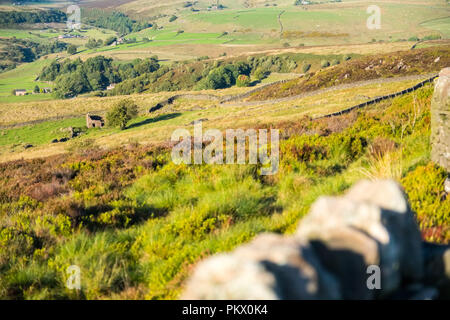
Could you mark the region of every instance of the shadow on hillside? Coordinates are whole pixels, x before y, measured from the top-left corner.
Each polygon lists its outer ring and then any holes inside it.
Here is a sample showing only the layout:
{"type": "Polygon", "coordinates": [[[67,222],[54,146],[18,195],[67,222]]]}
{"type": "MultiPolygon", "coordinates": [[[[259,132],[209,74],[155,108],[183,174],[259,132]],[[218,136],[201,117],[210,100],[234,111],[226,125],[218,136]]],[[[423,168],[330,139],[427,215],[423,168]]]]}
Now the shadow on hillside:
{"type": "Polygon", "coordinates": [[[159,116],[153,118],[149,118],[137,123],[132,124],[127,127],[127,129],[130,129],[138,127],[152,123],[156,123],[156,122],[169,120],[181,116],[181,113],[172,113],[170,114],[159,115],[159,116]]]}
{"type": "Polygon", "coordinates": [[[255,80],[251,82],[249,86],[250,87],[254,87],[262,82],[261,80],[255,80]]]}
{"type": "Polygon", "coordinates": [[[100,219],[98,219],[101,215],[112,211],[114,208],[106,204],[101,204],[79,209],[75,216],[71,216],[77,225],[81,222],[92,232],[105,229],[111,226],[111,222],[116,228],[123,228],[130,225],[138,225],[150,219],[154,219],[167,216],[169,210],[166,208],[157,208],[146,204],[135,207],[125,207],[121,208],[121,214],[113,218],[109,223],[105,223],[100,219]],[[122,224],[127,220],[128,220],[126,224],[122,224]]]}

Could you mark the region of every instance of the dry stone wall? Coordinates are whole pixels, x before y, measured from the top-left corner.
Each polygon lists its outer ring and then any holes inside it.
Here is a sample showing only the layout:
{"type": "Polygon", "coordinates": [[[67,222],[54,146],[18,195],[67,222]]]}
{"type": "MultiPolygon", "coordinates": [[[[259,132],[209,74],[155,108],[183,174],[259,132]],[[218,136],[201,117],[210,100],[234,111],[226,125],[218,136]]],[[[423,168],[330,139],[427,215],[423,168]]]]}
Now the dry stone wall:
{"type": "Polygon", "coordinates": [[[216,255],[199,263],[186,284],[182,299],[247,299],[251,300],[292,299],[427,299],[450,298],[450,246],[441,246],[422,242],[420,232],[404,192],[395,181],[386,180],[377,182],[363,181],[357,184],[341,197],[321,197],[312,207],[308,215],[302,219],[295,234],[291,236],[268,234],[258,236],[251,242],[228,253],[216,255]]]}
{"type": "Polygon", "coordinates": [[[436,83],[431,107],[432,127],[432,135],[431,139],[432,147],[432,160],[444,168],[450,173],[450,67],[442,70],[436,83]]]}

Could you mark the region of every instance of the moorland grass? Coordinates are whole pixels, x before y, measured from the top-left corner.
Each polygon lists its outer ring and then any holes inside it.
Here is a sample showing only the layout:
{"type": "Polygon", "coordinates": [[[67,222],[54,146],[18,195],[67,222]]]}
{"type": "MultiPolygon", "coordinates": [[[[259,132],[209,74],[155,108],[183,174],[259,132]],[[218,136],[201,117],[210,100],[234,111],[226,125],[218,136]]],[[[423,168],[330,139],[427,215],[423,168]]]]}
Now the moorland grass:
{"type": "Polygon", "coordinates": [[[335,119],[288,121],[279,125],[282,133],[280,172],[272,177],[259,176],[259,165],[177,165],[170,161],[170,149],[140,146],[136,145],[108,151],[87,148],[71,155],[25,161],[18,161],[0,166],[3,182],[0,186],[0,273],[0,294],[2,298],[137,299],[174,299],[178,297],[194,264],[201,259],[215,253],[228,251],[263,232],[292,233],[300,219],[319,196],[340,194],[361,178],[387,178],[399,178],[409,196],[424,237],[429,240],[448,244],[450,240],[448,208],[450,199],[437,196],[445,178],[441,169],[430,163],[430,106],[433,87],[429,85],[415,92],[335,119]],[[82,269],[82,290],[78,293],[65,289],[66,267],[76,264],[82,269]],[[379,171],[375,163],[378,158],[399,171],[379,171]],[[19,188],[17,179],[23,181],[19,188]]]}

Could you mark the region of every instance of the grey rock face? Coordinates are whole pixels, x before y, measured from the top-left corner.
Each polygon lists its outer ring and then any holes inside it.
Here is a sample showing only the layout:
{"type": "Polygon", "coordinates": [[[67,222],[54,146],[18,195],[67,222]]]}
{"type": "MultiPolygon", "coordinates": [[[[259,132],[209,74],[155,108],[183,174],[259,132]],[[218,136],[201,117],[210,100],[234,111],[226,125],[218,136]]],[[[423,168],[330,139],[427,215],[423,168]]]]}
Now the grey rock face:
{"type": "Polygon", "coordinates": [[[230,254],[223,254],[206,260],[200,263],[188,283],[182,299],[260,299],[264,300],[279,299],[340,299],[338,282],[321,266],[312,249],[307,243],[303,243],[292,238],[285,238],[280,236],[267,234],[259,236],[250,243],[239,248],[230,254]]]}
{"type": "Polygon", "coordinates": [[[441,71],[435,86],[431,109],[431,123],[432,133],[431,137],[432,149],[432,160],[450,172],[450,68],[446,68],[441,71]]]}
{"type": "Polygon", "coordinates": [[[346,198],[356,201],[366,202],[377,206],[382,209],[385,220],[383,222],[392,237],[400,246],[400,264],[402,276],[405,279],[415,281],[421,279],[423,275],[423,263],[421,247],[422,243],[420,231],[408,202],[407,197],[401,186],[394,181],[390,180],[374,181],[362,181],[353,186],[347,194],[346,198]]]}
{"type": "Polygon", "coordinates": [[[313,205],[309,214],[300,222],[297,232],[298,237],[312,240],[324,247],[318,254],[326,267],[340,278],[344,291],[344,296],[350,299],[371,298],[374,291],[368,291],[366,283],[360,279],[367,278],[366,270],[369,265],[379,265],[381,270],[383,289],[382,294],[388,294],[396,290],[403,279],[421,279],[423,272],[423,265],[421,247],[421,236],[403,192],[399,185],[392,181],[379,181],[375,182],[363,181],[354,186],[345,196],[340,198],[330,197],[322,197],[313,205]],[[351,273],[337,266],[341,264],[353,269],[351,273]]]}

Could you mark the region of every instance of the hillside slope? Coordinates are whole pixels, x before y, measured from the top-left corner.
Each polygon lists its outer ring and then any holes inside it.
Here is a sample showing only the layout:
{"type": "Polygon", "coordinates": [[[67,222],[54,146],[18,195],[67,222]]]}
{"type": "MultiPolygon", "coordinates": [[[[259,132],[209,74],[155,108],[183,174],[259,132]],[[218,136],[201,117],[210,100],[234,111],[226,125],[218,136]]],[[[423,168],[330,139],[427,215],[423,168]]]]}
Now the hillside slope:
{"type": "Polygon", "coordinates": [[[429,85],[415,92],[344,116],[313,121],[305,117],[302,121],[279,123],[285,138],[281,145],[280,173],[270,178],[259,176],[260,165],[221,166],[201,165],[196,166],[176,165],[170,161],[170,146],[147,147],[136,144],[107,151],[87,146],[71,154],[32,160],[21,160],[1,165],[0,206],[0,296],[5,298],[46,299],[75,298],[166,299],[177,298],[193,264],[204,257],[217,252],[227,251],[265,231],[290,234],[318,196],[325,194],[340,194],[356,181],[364,177],[377,178],[393,178],[401,182],[406,189],[424,237],[432,241],[446,243],[450,242],[450,197],[443,198],[439,195],[447,173],[430,162],[430,102],[434,87],[429,85]],[[65,268],[77,264],[83,271],[82,290],[77,294],[65,288],[65,268]]]}

